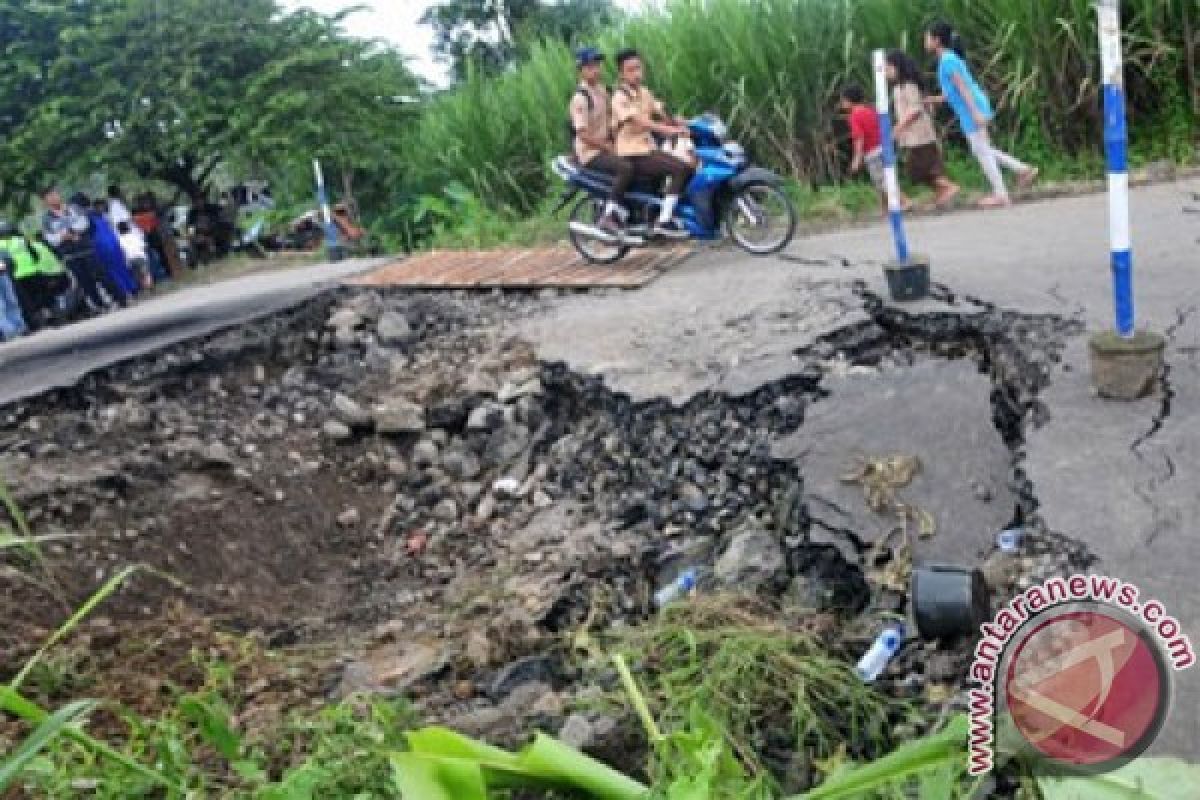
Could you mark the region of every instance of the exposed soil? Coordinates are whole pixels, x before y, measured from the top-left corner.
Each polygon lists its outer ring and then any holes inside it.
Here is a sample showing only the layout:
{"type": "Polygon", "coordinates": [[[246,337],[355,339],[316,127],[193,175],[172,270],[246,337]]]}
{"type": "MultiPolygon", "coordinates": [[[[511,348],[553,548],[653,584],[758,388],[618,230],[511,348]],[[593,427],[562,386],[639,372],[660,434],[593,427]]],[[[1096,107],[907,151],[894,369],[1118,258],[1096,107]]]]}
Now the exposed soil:
{"type": "MultiPolygon", "coordinates": [[[[770,441],[803,425],[806,408],[822,399],[823,365],[835,354],[863,367],[918,358],[975,358],[994,381],[994,423],[1013,451],[1013,477],[1025,516],[1036,517],[1036,494],[1019,469],[1023,426],[1036,422],[1043,379],[1038,359],[1053,358],[1067,328],[1058,320],[996,314],[917,319],[886,313],[866,295],[875,322],[841,332],[804,354],[796,375],[739,398],[703,394],[679,409],[664,401],[639,404],[561,365],[539,363],[528,345],[503,335],[504,322],[537,310],[539,298],[521,294],[382,294],[364,291],[323,298],[290,312],[95,374],[80,384],[4,410],[0,420],[0,465],[34,534],[75,537],[46,542],[38,554],[9,550],[0,562],[0,679],[10,676],[72,610],[128,563],[148,567],[111,597],[65,648],[81,661],[63,670],[101,683],[103,694],[151,714],[169,686],[191,687],[201,678],[183,654],[196,646],[224,655],[229,631],[299,655],[300,673],[263,662],[241,664],[265,714],[354,691],[404,693],[417,697],[425,713],[465,731],[512,739],[528,718],[558,725],[583,687],[566,643],[576,632],[636,624],[653,612],[652,593],[688,566],[703,566],[702,589],[743,591],[848,622],[873,601],[869,567],[809,539],[803,475],[770,456],[770,441]]],[[[965,669],[965,649],[934,655],[933,645],[917,645],[896,662],[888,677],[893,691],[919,697],[927,685],[957,683],[965,669]]],[[[835,652],[858,653],[873,633],[854,623],[841,630],[821,623],[835,652]]],[[[1053,555],[1052,569],[1087,558],[1076,545],[1045,535],[1033,552],[1053,555]]],[[[69,680],[36,688],[47,701],[78,695],[69,680]]]]}

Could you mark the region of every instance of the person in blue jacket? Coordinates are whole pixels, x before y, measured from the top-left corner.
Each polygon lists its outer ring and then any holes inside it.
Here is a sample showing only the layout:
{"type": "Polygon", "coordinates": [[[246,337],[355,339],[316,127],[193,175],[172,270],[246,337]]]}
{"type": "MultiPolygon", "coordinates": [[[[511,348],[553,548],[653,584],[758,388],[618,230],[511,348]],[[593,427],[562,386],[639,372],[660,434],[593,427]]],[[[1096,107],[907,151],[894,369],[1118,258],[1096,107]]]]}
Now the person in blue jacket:
{"type": "Polygon", "coordinates": [[[107,216],[108,208],[105,200],[97,200],[93,206],[88,206],[86,196],[78,195],[72,201],[80,207],[88,209],[88,217],[91,224],[91,236],[96,255],[111,280],[129,297],[136,295],[141,287],[128,265],[118,237],[107,216]]]}
{"type": "Polygon", "coordinates": [[[988,179],[993,192],[978,203],[984,208],[996,208],[1010,205],[1011,201],[1001,168],[1005,168],[1018,174],[1020,187],[1025,188],[1031,186],[1038,176],[1038,170],[995,147],[989,133],[989,126],[994,116],[993,108],[987,96],[972,74],[964,58],[961,40],[950,24],[938,21],[927,30],[925,45],[928,52],[937,58],[937,72],[942,95],[930,100],[948,104],[954,112],[973,153],[988,179]]]}

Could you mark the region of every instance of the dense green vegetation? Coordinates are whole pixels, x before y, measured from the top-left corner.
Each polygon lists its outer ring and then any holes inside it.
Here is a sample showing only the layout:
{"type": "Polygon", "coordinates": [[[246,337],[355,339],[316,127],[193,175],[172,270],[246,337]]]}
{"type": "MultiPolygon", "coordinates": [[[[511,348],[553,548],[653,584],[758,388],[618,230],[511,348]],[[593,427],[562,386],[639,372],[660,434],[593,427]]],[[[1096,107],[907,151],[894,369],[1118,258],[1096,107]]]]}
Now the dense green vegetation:
{"type": "Polygon", "coordinates": [[[0,118],[6,130],[0,142],[0,204],[11,210],[27,210],[29,197],[51,181],[95,191],[107,181],[174,189],[185,199],[200,190],[212,190],[216,179],[267,178],[294,203],[312,198],[311,158],[324,158],[331,181],[340,188],[344,178],[374,211],[393,206],[392,190],[401,184],[400,135],[414,113],[420,85],[398,52],[342,35],[340,20],[305,11],[283,14],[276,0],[46,0],[37,3],[1,0],[0,33],[6,43],[5,69],[0,72],[0,118]]]}
{"type": "MultiPolygon", "coordinates": [[[[1010,0],[987,3],[944,0],[675,0],[662,12],[631,19],[598,37],[608,53],[624,45],[638,46],[647,55],[650,83],[674,108],[688,114],[715,109],[728,120],[735,135],[761,160],[804,182],[824,184],[839,179],[842,169],[834,100],[840,86],[852,79],[869,85],[870,54],[873,48],[902,46],[922,58],[921,31],[932,19],[949,19],[960,28],[970,59],[1000,108],[999,137],[1039,163],[1054,162],[1101,150],[1098,44],[1094,8],[1090,0],[1010,0]]],[[[534,48],[522,66],[499,77],[472,72],[455,91],[434,101],[423,115],[408,149],[421,181],[458,180],[493,206],[506,206],[525,213],[538,207],[547,192],[546,161],[563,148],[562,105],[574,78],[568,46],[560,41],[534,48]]],[[[1191,29],[1194,4],[1187,0],[1140,0],[1124,3],[1128,88],[1133,146],[1142,157],[1190,157],[1195,132],[1196,38],[1191,29]]]]}
{"type": "MultiPolygon", "coordinates": [[[[7,69],[0,73],[0,118],[8,131],[0,145],[0,177],[9,209],[26,209],[29,195],[48,179],[95,185],[106,179],[173,185],[183,196],[214,183],[214,179],[268,178],[288,211],[311,203],[310,160],[320,156],[337,194],[353,193],[368,223],[394,245],[448,242],[479,245],[541,238],[556,227],[546,219],[556,191],[547,163],[565,148],[563,118],[574,75],[570,48],[586,40],[611,52],[630,44],[646,52],[652,87],[682,113],[717,110],[758,160],[793,177],[802,207],[852,213],[871,204],[860,186],[838,191],[845,163],[843,133],[833,102],[839,87],[852,80],[869,84],[870,50],[898,45],[921,57],[921,30],[933,19],[948,19],[960,28],[973,65],[998,103],[998,137],[1053,176],[1100,177],[1101,130],[1095,13],[1090,0],[971,2],[967,0],[673,0],[657,11],[623,18],[607,0],[523,0],[501,4],[480,0],[446,0],[425,17],[437,32],[437,46],[457,80],[446,92],[423,87],[397,51],[345,36],[339,20],[307,12],[283,13],[275,0],[107,0],[0,1],[0,30],[7,43],[7,69]]],[[[1123,4],[1134,159],[1192,159],[1197,124],[1197,11],[1193,0],[1130,0],[1123,4]]]]}

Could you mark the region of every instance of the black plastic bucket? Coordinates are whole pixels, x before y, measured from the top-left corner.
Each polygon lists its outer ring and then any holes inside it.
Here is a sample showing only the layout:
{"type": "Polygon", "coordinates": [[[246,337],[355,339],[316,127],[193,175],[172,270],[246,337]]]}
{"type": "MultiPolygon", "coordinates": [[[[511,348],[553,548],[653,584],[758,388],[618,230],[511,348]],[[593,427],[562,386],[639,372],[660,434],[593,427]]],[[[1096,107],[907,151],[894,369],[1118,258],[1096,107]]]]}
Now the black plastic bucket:
{"type": "Polygon", "coordinates": [[[912,605],[918,632],[924,639],[951,639],[976,633],[990,616],[990,597],[982,571],[952,566],[928,566],[914,569],[912,580],[912,605]]]}
{"type": "Polygon", "coordinates": [[[928,297],[930,285],[930,267],[929,260],[922,256],[913,256],[905,263],[892,262],[885,264],[884,270],[891,298],[898,302],[911,302],[928,297]]]}

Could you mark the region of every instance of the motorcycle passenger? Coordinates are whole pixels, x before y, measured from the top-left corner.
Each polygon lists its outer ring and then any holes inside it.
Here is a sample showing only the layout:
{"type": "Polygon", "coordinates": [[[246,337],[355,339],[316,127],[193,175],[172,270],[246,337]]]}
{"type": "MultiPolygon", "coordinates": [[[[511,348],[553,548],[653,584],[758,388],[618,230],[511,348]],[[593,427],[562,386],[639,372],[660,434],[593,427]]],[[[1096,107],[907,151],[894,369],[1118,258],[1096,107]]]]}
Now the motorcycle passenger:
{"type": "Polygon", "coordinates": [[[625,193],[633,180],[634,168],[630,162],[616,154],[610,125],[611,109],[609,92],[602,82],[602,65],[606,57],[596,49],[589,47],[578,50],[576,60],[581,82],[572,97],[569,107],[569,115],[574,136],[574,151],[579,164],[589,170],[613,175],[612,187],[598,227],[609,234],[618,235],[627,212],[623,206],[625,193]]]}
{"type": "Polygon", "coordinates": [[[640,54],[635,49],[625,49],[618,54],[617,63],[620,83],[614,95],[612,104],[615,129],[616,154],[632,162],[635,176],[653,179],[668,178],[660,216],[651,231],[652,235],[667,238],[687,238],[688,232],[673,218],[676,207],[694,173],[692,167],[659,148],[655,135],[667,138],[685,137],[689,134],[682,120],[669,117],[662,103],[643,84],[644,69],[640,54]]]}

